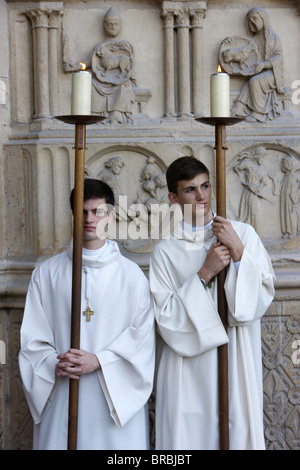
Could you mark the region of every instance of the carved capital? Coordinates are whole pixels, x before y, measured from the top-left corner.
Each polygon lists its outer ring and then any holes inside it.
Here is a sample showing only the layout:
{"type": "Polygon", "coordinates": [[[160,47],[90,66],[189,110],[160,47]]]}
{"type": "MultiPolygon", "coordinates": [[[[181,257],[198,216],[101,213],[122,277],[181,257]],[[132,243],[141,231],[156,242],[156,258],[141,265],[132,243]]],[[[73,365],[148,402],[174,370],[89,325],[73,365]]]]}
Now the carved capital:
{"type": "Polygon", "coordinates": [[[48,19],[49,19],[48,23],[50,28],[54,28],[57,29],[58,27],[58,22],[61,16],[63,16],[63,10],[59,9],[61,10],[48,10],[48,19]]]}
{"type": "Polygon", "coordinates": [[[166,28],[167,27],[173,26],[174,16],[176,19],[176,27],[202,27],[202,22],[206,15],[206,1],[164,1],[162,8],[162,17],[164,20],[166,28]]]}
{"type": "Polygon", "coordinates": [[[203,20],[205,19],[206,15],[206,9],[201,8],[190,9],[191,25],[191,26],[195,27],[199,27],[202,28],[203,26],[203,20]]]}
{"type": "Polygon", "coordinates": [[[33,30],[35,28],[58,28],[57,22],[59,17],[63,15],[63,9],[53,10],[55,9],[37,8],[39,9],[30,10],[25,12],[26,16],[30,19],[33,30]]]}
{"type": "Polygon", "coordinates": [[[32,28],[48,28],[48,13],[47,9],[43,9],[39,9],[31,10],[26,12],[26,16],[31,20],[32,28]]]}
{"type": "Polygon", "coordinates": [[[184,8],[185,9],[181,8],[183,9],[179,9],[175,12],[176,22],[176,26],[178,27],[182,27],[186,28],[189,27],[189,12],[188,10],[184,8]]]}
{"type": "Polygon", "coordinates": [[[169,27],[173,27],[174,25],[174,11],[170,11],[166,9],[163,9],[161,15],[164,22],[164,26],[165,28],[169,27]]]}

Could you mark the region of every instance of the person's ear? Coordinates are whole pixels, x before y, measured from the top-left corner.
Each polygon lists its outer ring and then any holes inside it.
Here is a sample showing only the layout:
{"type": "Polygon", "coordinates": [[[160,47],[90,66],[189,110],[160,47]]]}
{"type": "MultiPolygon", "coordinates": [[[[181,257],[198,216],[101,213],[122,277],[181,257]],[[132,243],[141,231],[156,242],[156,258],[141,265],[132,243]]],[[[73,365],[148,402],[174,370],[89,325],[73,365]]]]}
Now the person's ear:
{"type": "Polygon", "coordinates": [[[177,196],[175,193],[169,193],[168,196],[169,201],[173,204],[174,204],[178,203],[177,196]]]}

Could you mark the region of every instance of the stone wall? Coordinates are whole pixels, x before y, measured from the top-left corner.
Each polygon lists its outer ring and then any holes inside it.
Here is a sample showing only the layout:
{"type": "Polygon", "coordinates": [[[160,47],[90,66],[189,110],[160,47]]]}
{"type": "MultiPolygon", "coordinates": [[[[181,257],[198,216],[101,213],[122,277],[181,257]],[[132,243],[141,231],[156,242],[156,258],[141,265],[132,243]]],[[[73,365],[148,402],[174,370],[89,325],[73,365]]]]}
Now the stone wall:
{"type": "Polygon", "coordinates": [[[130,0],[114,1],[99,0],[41,1],[0,1],[1,12],[0,25],[0,110],[1,114],[0,227],[0,431],[0,449],[31,449],[32,424],[23,393],[18,369],[19,331],[30,273],[37,262],[65,248],[71,238],[72,224],[68,199],[74,180],[74,126],[54,118],[71,113],[71,74],[77,69],[80,60],[85,59],[94,77],[92,114],[105,116],[106,121],[87,126],[86,175],[106,179],[119,197],[117,237],[125,255],[137,262],[147,274],[150,253],[154,242],[146,235],[157,233],[148,213],[137,215],[136,204],[163,210],[167,192],[163,175],[167,166],[178,156],[191,155],[204,161],[215,180],[214,129],[194,120],[196,116],[209,116],[209,79],[220,61],[231,77],[231,97],[233,110],[239,98],[244,113],[248,94],[252,92],[249,79],[256,75],[262,93],[254,92],[256,111],[245,113],[246,120],[227,129],[227,211],[230,218],[240,218],[253,224],[260,235],[270,255],[276,274],[276,298],[262,321],[262,336],[264,375],[265,436],[268,449],[299,449],[300,319],[300,254],[300,191],[300,57],[294,45],[300,42],[299,2],[288,0],[229,1],[225,0],[189,1],[130,0]],[[269,27],[264,44],[252,48],[255,38],[246,27],[246,15],[254,5],[266,9],[269,27]],[[274,51],[277,47],[271,90],[268,75],[263,78],[253,72],[262,50],[274,51]],[[122,21],[122,29],[117,37],[109,37],[103,27],[104,14],[112,7],[116,8],[122,21]],[[103,57],[104,53],[125,58],[125,69],[110,69],[103,57]],[[143,222],[146,232],[137,230],[143,222]]]}

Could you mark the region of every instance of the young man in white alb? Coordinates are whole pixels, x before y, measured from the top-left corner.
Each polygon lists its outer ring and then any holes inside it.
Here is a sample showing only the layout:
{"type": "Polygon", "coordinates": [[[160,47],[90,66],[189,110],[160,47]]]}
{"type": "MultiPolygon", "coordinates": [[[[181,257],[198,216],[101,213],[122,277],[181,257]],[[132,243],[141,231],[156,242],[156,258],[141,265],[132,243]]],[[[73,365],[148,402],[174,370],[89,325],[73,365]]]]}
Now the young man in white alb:
{"type": "Polygon", "coordinates": [[[155,315],[160,337],[158,371],[156,382],[156,449],[219,449],[218,404],[218,367],[217,352],[218,346],[228,343],[229,379],[229,433],[230,449],[264,449],[262,406],[262,376],[260,320],[272,301],[274,294],[274,274],[269,257],[254,229],[250,225],[235,221],[230,221],[212,213],[211,204],[212,192],[208,169],[196,158],[183,157],[174,161],[169,167],[166,175],[171,203],[180,205],[184,218],[175,229],[171,237],[158,242],[152,253],[150,267],[150,287],[155,303],[155,315]],[[228,333],[224,328],[217,310],[217,276],[226,266],[227,270],[225,289],[228,307],[228,333]]]}
{"type": "MultiPolygon", "coordinates": [[[[77,450],[149,449],[149,430],[147,402],[152,390],[155,348],[154,319],[148,281],[138,266],[121,255],[117,244],[106,238],[106,230],[113,217],[114,196],[110,187],[106,183],[88,178],[84,184],[84,219],[83,236],[81,322],[80,350],[70,349],[72,270],[72,242],[65,252],[55,255],[42,263],[34,270],[28,291],[21,333],[21,347],[19,363],[26,396],[34,422],[34,449],[67,449],[69,379],[79,380],[78,431],[77,450]]],[[[72,191],[71,196],[71,206],[73,211],[74,195],[72,191]]]]}

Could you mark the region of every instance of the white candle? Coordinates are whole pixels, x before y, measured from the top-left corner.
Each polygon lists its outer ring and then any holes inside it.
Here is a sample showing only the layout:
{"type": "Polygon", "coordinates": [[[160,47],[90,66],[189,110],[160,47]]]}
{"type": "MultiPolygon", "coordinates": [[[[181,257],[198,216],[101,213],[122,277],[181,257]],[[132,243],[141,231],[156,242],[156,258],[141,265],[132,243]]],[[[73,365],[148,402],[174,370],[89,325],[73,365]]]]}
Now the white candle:
{"type": "Polygon", "coordinates": [[[80,71],[72,74],[72,89],[71,112],[72,115],[91,115],[91,81],[92,77],[91,73],[84,70],[80,71]]]}
{"type": "Polygon", "coordinates": [[[211,117],[230,117],[230,79],[228,74],[219,72],[211,75],[210,80],[210,109],[211,117]]]}

